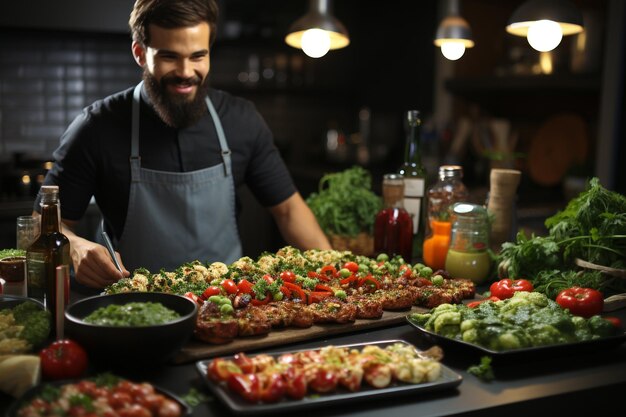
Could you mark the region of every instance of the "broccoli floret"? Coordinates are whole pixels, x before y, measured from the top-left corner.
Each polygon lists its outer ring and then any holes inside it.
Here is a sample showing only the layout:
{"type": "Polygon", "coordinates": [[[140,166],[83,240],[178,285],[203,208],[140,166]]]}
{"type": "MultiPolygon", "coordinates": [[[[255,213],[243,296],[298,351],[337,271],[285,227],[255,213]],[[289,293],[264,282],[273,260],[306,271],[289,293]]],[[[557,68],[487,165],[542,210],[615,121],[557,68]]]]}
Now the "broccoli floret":
{"type": "Polygon", "coordinates": [[[47,338],[50,332],[50,326],[51,316],[49,312],[32,302],[24,302],[13,309],[13,315],[17,324],[24,326],[24,328],[19,337],[24,339],[33,346],[41,345],[47,338]]]}

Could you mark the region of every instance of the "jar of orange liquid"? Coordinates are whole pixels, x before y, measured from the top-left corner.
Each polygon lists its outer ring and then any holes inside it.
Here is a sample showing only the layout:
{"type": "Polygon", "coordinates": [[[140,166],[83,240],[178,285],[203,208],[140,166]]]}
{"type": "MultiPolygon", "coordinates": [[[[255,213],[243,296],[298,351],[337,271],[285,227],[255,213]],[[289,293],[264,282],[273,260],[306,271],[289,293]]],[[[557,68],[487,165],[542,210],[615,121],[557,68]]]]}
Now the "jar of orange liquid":
{"type": "Polygon", "coordinates": [[[428,194],[427,213],[428,217],[429,233],[423,244],[423,262],[434,270],[445,268],[445,262],[450,242],[451,228],[451,217],[450,208],[454,203],[467,200],[469,193],[462,181],[463,173],[462,167],[457,165],[444,165],[439,168],[439,179],[437,183],[428,190],[428,194]]]}

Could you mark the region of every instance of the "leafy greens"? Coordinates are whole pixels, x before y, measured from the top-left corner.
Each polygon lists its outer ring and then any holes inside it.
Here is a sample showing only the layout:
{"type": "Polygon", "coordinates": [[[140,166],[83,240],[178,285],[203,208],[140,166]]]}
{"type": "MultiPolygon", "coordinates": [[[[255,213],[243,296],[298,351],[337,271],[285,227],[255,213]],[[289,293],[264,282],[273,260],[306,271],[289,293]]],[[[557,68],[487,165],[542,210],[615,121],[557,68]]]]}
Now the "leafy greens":
{"type": "Polygon", "coordinates": [[[350,236],[356,236],[361,232],[372,233],[376,215],[382,207],[382,199],[371,190],[371,174],[362,167],[355,166],[341,172],[325,174],[319,182],[319,191],[310,195],[306,200],[321,227],[326,234],[330,234],[350,236]]]}

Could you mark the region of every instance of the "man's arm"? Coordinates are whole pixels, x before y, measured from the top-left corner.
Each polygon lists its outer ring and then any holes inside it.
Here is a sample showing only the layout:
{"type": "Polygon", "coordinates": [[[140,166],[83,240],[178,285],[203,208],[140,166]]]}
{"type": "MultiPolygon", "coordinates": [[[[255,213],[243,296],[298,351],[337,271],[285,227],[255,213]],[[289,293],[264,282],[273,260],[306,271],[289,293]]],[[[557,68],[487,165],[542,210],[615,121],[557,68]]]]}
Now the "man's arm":
{"type": "Polygon", "coordinates": [[[289,245],[294,246],[302,250],[315,249],[327,250],[332,248],[326,236],[321,229],[314,215],[308,206],[302,198],[299,192],[298,191],[281,203],[269,209],[274,218],[283,237],[289,245]]]}
{"type": "MultiPolygon", "coordinates": [[[[97,288],[103,288],[116,282],[124,276],[129,276],[130,273],[126,270],[122,263],[120,255],[116,251],[116,255],[124,272],[123,275],[117,270],[106,248],[103,246],[83,238],[75,234],[73,229],[77,222],[64,219],[62,221],[62,233],[70,240],[70,253],[75,273],[76,280],[80,283],[87,286],[97,288]]],[[[34,211],[32,216],[41,216],[38,212],[34,211]]]]}

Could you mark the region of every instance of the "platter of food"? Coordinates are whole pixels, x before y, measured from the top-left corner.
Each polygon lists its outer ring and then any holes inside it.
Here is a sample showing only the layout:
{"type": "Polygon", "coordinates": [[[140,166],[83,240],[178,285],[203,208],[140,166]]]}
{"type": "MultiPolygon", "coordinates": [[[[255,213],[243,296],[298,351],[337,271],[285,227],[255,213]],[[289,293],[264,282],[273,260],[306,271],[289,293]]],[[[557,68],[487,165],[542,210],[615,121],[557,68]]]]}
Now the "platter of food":
{"type": "Polygon", "coordinates": [[[293,411],[356,401],[373,400],[411,394],[413,400],[418,400],[418,396],[429,392],[455,389],[462,381],[462,376],[439,363],[438,350],[433,354],[417,350],[413,345],[401,340],[388,340],[365,344],[356,344],[340,346],[329,346],[292,352],[279,352],[249,356],[241,353],[236,355],[197,362],[197,369],[208,388],[233,412],[244,415],[267,415],[272,412],[293,411]]]}
{"type": "Polygon", "coordinates": [[[512,298],[498,301],[486,301],[474,308],[463,305],[443,305],[432,309],[427,313],[413,313],[406,316],[407,321],[430,341],[447,349],[467,349],[502,359],[540,358],[551,357],[615,348],[626,341],[626,332],[609,321],[598,315],[587,318],[572,315],[569,311],[561,308],[543,294],[532,292],[516,292],[512,298]]]}
{"type": "Polygon", "coordinates": [[[165,415],[173,417],[182,417],[191,416],[192,408],[171,392],[146,382],[134,382],[109,374],[102,374],[92,378],[49,382],[38,385],[25,392],[20,398],[13,402],[6,415],[8,417],[42,416],[75,415],[87,415],[84,410],[93,410],[94,415],[108,415],[114,412],[120,415],[165,415]]]}
{"type": "Polygon", "coordinates": [[[161,271],[157,274],[139,268],[131,277],[119,281],[106,289],[107,294],[126,292],[163,292],[183,295],[197,301],[199,309],[194,332],[194,340],[182,349],[174,360],[179,363],[255,349],[265,348],[329,335],[403,323],[405,314],[434,307],[444,303],[460,303],[475,296],[475,285],[468,279],[450,279],[445,271],[435,271],[421,264],[409,265],[400,257],[379,256],[375,259],[353,254],[349,251],[321,250],[300,251],[292,247],[285,247],[274,253],[265,253],[256,260],[244,256],[230,265],[218,262],[205,265],[198,261],[183,265],[173,272],[161,271]]]}

